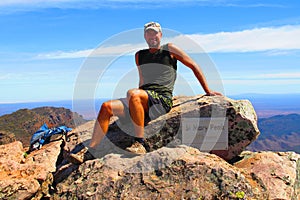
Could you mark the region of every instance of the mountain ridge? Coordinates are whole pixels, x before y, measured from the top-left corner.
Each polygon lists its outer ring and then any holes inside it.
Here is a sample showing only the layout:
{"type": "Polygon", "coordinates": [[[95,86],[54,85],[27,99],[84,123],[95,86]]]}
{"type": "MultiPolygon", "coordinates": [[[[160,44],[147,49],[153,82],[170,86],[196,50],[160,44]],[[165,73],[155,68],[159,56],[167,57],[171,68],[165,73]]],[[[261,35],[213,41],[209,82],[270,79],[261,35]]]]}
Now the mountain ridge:
{"type": "Polygon", "coordinates": [[[45,107],[40,107],[32,109],[20,109],[10,114],[7,114],[0,117],[0,144],[4,144],[13,140],[18,140],[22,142],[24,146],[29,146],[29,142],[32,135],[35,132],[45,123],[47,124],[49,128],[64,125],[73,128],[77,125],[87,122],[82,116],[77,113],[65,108],[61,107],[51,107],[47,106],[45,107]]]}
{"type": "Polygon", "coordinates": [[[300,115],[295,113],[294,114],[282,115],[278,115],[267,118],[258,119],[258,125],[260,132],[260,134],[256,141],[255,141],[246,149],[253,151],[264,151],[268,150],[275,151],[294,151],[300,154],[300,115]]]}

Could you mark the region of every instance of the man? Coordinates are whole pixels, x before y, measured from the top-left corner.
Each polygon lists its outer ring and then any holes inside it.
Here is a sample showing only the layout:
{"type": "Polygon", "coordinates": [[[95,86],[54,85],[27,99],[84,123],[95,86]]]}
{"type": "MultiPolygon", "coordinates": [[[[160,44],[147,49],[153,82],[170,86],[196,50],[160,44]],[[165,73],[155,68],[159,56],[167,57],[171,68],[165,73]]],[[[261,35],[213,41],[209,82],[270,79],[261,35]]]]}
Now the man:
{"type": "Polygon", "coordinates": [[[149,47],[150,48],[138,51],[135,55],[135,59],[139,74],[139,88],[131,89],[127,92],[127,98],[108,101],[102,104],[95,124],[92,138],[88,148],[85,148],[82,152],[84,155],[84,160],[77,155],[72,154],[70,157],[76,162],[80,163],[87,159],[91,159],[92,155],[87,151],[93,151],[101,141],[107,132],[108,130],[110,118],[114,115],[120,117],[130,117],[134,126],[135,136],[135,143],[130,147],[125,149],[136,154],[142,154],[146,153],[144,137],[144,130],[145,120],[150,120],[158,117],[170,111],[172,107],[172,94],[176,78],[177,64],[177,60],[181,62],[192,70],[204,90],[206,94],[211,96],[216,95],[221,95],[221,93],[215,92],[210,89],[202,72],[196,62],[193,61],[183,50],[171,43],[161,45],[162,32],[160,24],[156,22],[150,22],[144,25],[144,37],[149,47]],[[131,116],[125,116],[127,112],[131,116]]]}

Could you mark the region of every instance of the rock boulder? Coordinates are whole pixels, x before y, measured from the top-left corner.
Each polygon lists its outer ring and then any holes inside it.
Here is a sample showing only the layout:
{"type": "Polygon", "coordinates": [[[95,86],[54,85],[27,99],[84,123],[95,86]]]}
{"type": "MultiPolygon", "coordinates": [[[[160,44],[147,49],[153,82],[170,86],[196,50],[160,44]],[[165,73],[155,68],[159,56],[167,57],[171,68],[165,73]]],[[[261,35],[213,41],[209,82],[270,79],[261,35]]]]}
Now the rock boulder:
{"type": "Polygon", "coordinates": [[[257,126],[257,118],[256,113],[250,101],[246,100],[235,100],[222,96],[209,96],[197,95],[199,96],[187,97],[176,97],[174,100],[174,105],[172,110],[165,115],[149,123],[145,130],[149,143],[152,148],[157,149],[163,146],[170,144],[174,139],[180,143],[200,149],[202,151],[209,151],[221,157],[226,160],[231,160],[237,156],[252,142],[257,138],[260,132],[257,126]],[[187,131],[186,128],[192,128],[196,129],[195,132],[187,131]],[[189,139],[189,134],[195,134],[194,138],[189,139]],[[197,135],[205,135],[200,137],[197,142],[197,135]],[[205,149],[206,142],[208,145],[205,149]]]}
{"type": "Polygon", "coordinates": [[[212,154],[201,152],[194,148],[182,145],[175,148],[164,147],[141,156],[132,157],[128,157],[118,154],[109,154],[102,158],[85,162],[75,171],[57,185],[57,191],[54,195],[54,199],[92,199],[96,197],[99,199],[244,199],[268,199],[268,192],[263,183],[260,179],[229,164],[225,161],[217,156],[212,154]]]}
{"type": "Polygon", "coordinates": [[[29,199],[35,196],[38,200],[42,197],[46,197],[49,192],[49,188],[53,182],[53,177],[52,173],[56,171],[56,163],[61,152],[61,148],[62,140],[59,141],[55,141],[42,147],[41,149],[33,152],[26,156],[26,152],[23,148],[22,143],[18,141],[8,144],[0,146],[0,199],[29,199]]]}
{"type": "MultiPolygon", "coordinates": [[[[173,147],[181,144],[191,146],[200,150],[213,153],[228,161],[236,157],[252,142],[257,138],[260,133],[257,126],[257,117],[254,108],[248,100],[235,100],[222,96],[214,96],[212,97],[200,95],[191,97],[174,97],[174,105],[170,112],[160,117],[149,122],[145,127],[145,138],[151,150],[156,150],[164,146],[173,147]]],[[[130,121],[126,120],[113,118],[107,136],[98,147],[102,155],[98,155],[103,156],[109,153],[126,153],[122,150],[132,144],[132,138],[134,135],[133,127],[130,121]]],[[[80,127],[78,133],[81,140],[87,145],[91,137],[94,122],[80,127]]]]}

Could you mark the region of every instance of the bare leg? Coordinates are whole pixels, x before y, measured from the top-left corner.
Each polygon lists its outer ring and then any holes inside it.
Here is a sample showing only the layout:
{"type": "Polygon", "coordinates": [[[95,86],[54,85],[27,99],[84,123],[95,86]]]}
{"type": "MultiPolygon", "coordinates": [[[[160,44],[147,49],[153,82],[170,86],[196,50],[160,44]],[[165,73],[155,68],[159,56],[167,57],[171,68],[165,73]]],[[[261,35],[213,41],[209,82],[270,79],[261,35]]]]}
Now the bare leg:
{"type": "Polygon", "coordinates": [[[103,103],[100,110],[95,124],[91,141],[89,147],[94,148],[96,148],[99,143],[100,145],[100,143],[107,132],[108,130],[110,119],[110,117],[114,115],[119,116],[124,116],[124,108],[123,103],[119,100],[112,100],[103,103]]]}
{"type": "MultiPolygon", "coordinates": [[[[95,124],[91,141],[89,147],[96,148],[100,143],[107,132],[109,127],[110,117],[114,115],[123,117],[125,116],[123,103],[119,100],[112,100],[103,103],[100,110],[95,124]]],[[[134,125],[135,133],[136,137],[143,138],[144,136],[144,116],[145,110],[148,110],[148,97],[147,93],[143,90],[137,89],[133,89],[128,91],[127,98],[129,105],[130,114],[134,125]]]]}
{"type": "Polygon", "coordinates": [[[144,115],[146,110],[148,110],[148,97],[147,93],[143,90],[137,89],[131,89],[133,90],[129,90],[127,94],[127,99],[129,103],[129,108],[131,117],[134,125],[135,133],[136,137],[141,138],[145,137],[144,136],[144,115]]]}

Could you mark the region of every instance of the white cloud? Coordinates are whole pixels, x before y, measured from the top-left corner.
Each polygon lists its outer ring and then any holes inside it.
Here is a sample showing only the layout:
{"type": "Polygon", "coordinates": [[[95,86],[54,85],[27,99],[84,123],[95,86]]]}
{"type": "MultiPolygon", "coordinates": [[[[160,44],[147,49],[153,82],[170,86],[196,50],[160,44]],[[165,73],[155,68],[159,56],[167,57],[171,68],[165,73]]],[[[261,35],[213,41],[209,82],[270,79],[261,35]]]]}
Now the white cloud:
{"type": "Polygon", "coordinates": [[[59,7],[63,7],[67,5],[72,5],[71,2],[75,3],[79,1],[65,0],[1,0],[0,3],[0,8],[7,8],[14,9],[17,11],[25,9],[31,10],[32,9],[48,8],[59,7]]]}
{"type": "Polygon", "coordinates": [[[259,76],[260,78],[275,79],[299,79],[300,81],[300,72],[296,72],[292,73],[278,73],[266,74],[262,74],[259,76]]]}
{"type": "Polygon", "coordinates": [[[8,74],[4,74],[0,75],[0,80],[7,80],[8,79],[13,75],[9,73],[8,74]]]}
{"type": "MultiPolygon", "coordinates": [[[[237,52],[252,52],[263,51],[278,52],[282,51],[286,53],[289,51],[300,49],[300,25],[296,25],[294,26],[268,27],[262,28],[258,28],[234,32],[222,32],[210,34],[179,35],[172,38],[165,38],[163,42],[172,42],[190,53],[203,53],[204,51],[208,53],[237,52]]],[[[135,44],[123,44],[112,46],[100,46],[97,50],[91,49],[69,52],[57,51],[59,52],[45,53],[39,54],[35,59],[53,59],[76,58],[81,58],[89,56],[106,56],[123,55],[124,53],[128,53],[132,54],[135,50],[139,49],[145,46],[145,43],[137,43],[135,44]]]]}
{"type": "MultiPolygon", "coordinates": [[[[223,0],[168,0],[170,1],[158,0],[147,1],[143,0],[0,0],[0,8],[6,8],[8,7],[16,11],[32,10],[44,8],[60,8],[93,9],[101,8],[105,7],[114,8],[138,8],[140,9],[145,8],[149,9],[150,8],[162,8],[166,6],[170,7],[175,6],[212,6],[235,7],[283,7],[279,4],[250,3],[247,1],[223,0]]],[[[5,10],[2,11],[5,12],[5,10]]]]}
{"type": "Polygon", "coordinates": [[[78,51],[66,52],[60,51],[48,53],[43,53],[39,54],[34,58],[37,59],[58,59],[79,58],[91,57],[112,56],[116,56],[121,55],[128,54],[132,55],[137,49],[141,49],[141,48],[146,45],[142,44],[120,44],[122,45],[110,46],[100,46],[99,48],[93,49],[82,50],[78,51]]]}
{"type": "Polygon", "coordinates": [[[247,93],[251,93],[272,94],[283,94],[294,93],[298,93],[300,92],[299,88],[300,80],[296,79],[291,80],[285,79],[278,80],[274,79],[269,79],[265,80],[261,79],[262,80],[223,80],[224,88],[225,86],[226,95],[233,95],[247,93]]]}
{"type": "Polygon", "coordinates": [[[265,80],[261,79],[259,80],[223,80],[224,86],[228,86],[230,85],[247,88],[251,88],[249,86],[253,87],[256,91],[257,93],[263,87],[267,89],[271,89],[269,88],[275,89],[273,90],[279,89],[280,92],[284,91],[284,86],[291,86],[295,87],[295,91],[293,92],[300,92],[299,89],[300,80],[289,80],[285,79],[279,80],[269,79],[265,80]],[[278,86],[273,88],[272,87],[269,86],[278,86]],[[281,87],[282,88],[279,88],[277,87],[281,87]]]}
{"type": "MultiPolygon", "coordinates": [[[[149,5],[151,3],[146,1],[142,0],[1,0],[0,3],[0,7],[15,7],[19,8],[24,7],[26,8],[31,7],[32,9],[37,8],[50,8],[54,7],[67,8],[89,8],[110,7],[128,7],[131,5],[139,5],[139,7],[144,7],[144,5],[149,5]]],[[[158,4],[165,2],[161,0],[155,0],[151,2],[152,5],[160,5],[158,4]]],[[[178,0],[174,0],[171,2],[183,2],[179,0],[178,0]]],[[[201,3],[204,0],[200,0],[201,3]]],[[[191,1],[185,1],[188,2],[193,2],[191,1]]]]}
{"type": "Polygon", "coordinates": [[[59,59],[76,58],[82,58],[87,57],[92,53],[93,49],[89,49],[87,50],[73,51],[69,52],[65,52],[61,51],[46,53],[41,53],[36,56],[35,59],[59,59]]]}
{"type": "Polygon", "coordinates": [[[280,50],[291,50],[300,49],[300,25],[294,26],[287,26],[275,27],[257,28],[253,29],[234,32],[222,32],[211,34],[197,34],[189,35],[192,39],[196,41],[208,52],[250,52],[257,51],[280,50]]]}
{"type": "Polygon", "coordinates": [[[56,5],[60,3],[60,4],[65,3],[70,3],[83,2],[85,1],[71,0],[2,0],[0,1],[0,5],[1,7],[8,6],[24,6],[28,5],[27,6],[31,5],[31,6],[40,4],[44,4],[46,6],[56,5]]]}
{"type": "Polygon", "coordinates": [[[274,81],[279,81],[294,80],[299,82],[300,80],[300,72],[294,71],[296,72],[280,73],[271,73],[251,74],[243,73],[245,74],[233,75],[234,76],[228,75],[223,75],[223,80],[230,81],[246,81],[254,81],[252,82],[259,81],[267,81],[265,80],[274,81]]]}

